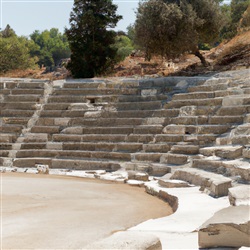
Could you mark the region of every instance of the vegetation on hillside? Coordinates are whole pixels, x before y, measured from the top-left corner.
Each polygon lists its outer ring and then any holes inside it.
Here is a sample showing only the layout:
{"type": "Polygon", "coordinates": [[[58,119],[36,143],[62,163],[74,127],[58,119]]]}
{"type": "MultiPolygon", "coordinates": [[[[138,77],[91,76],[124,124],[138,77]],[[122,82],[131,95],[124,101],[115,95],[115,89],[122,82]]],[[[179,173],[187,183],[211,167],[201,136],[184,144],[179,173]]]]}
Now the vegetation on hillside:
{"type": "MultiPolygon", "coordinates": [[[[187,57],[190,53],[198,56],[203,65],[207,66],[211,63],[210,71],[216,65],[236,64],[238,59],[240,64],[247,65],[247,60],[250,56],[249,40],[244,37],[249,37],[250,23],[250,0],[231,0],[231,4],[224,4],[222,0],[148,0],[140,1],[136,14],[136,21],[127,27],[127,32],[121,31],[115,32],[113,29],[121,18],[116,12],[118,7],[109,0],[75,0],[70,17],[70,28],[65,30],[65,33],[60,33],[57,28],[41,31],[36,30],[28,37],[18,36],[8,24],[5,29],[0,31],[0,74],[28,69],[35,69],[48,72],[55,69],[59,70],[57,66],[62,61],[69,61],[68,68],[73,77],[92,77],[98,75],[106,75],[113,70],[114,66],[123,70],[126,66],[131,74],[139,70],[131,71],[131,62],[136,63],[136,59],[130,60],[139,56],[139,61],[135,67],[148,67],[142,58],[148,60],[158,57],[160,64],[169,66],[169,60],[177,61],[187,57]],[[133,57],[127,58],[130,54],[133,57]],[[203,52],[199,50],[209,50],[203,52]],[[214,50],[216,45],[218,49],[214,50]]],[[[63,69],[64,75],[66,76],[67,69],[63,69]]]]}

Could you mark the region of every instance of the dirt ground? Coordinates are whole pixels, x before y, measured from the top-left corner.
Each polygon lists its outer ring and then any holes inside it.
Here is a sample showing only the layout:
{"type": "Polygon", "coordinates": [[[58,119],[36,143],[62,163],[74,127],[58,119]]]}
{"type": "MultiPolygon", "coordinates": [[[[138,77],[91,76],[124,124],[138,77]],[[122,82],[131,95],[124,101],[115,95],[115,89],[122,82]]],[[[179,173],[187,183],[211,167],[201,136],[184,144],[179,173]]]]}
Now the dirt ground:
{"type": "Polygon", "coordinates": [[[172,211],[168,204],[156,198],[145,193],[144,189],[133,187],[123,184],[71,177],[64,177],[45,175],[40,175],[13,173],[5,173],[1,175],[1,193],[2,207],[1,211],[2,235],[1,241],[2,249],[79,249],[96,240],[109,236],[113,232],[126,229],[149,219],[162,217],[171,214],[172,211]]]}

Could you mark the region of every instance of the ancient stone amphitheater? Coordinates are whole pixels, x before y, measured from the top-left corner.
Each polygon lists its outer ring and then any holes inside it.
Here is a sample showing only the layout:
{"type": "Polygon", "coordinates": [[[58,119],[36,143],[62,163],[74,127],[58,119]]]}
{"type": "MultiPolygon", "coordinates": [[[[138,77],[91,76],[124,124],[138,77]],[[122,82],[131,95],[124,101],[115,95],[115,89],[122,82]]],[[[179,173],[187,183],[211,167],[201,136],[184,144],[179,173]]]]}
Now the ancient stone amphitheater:
{"type": "Polygon", "coordinates": [[[105,175],[116,180],[145,186],[148,193],[158,196],[169,202],[174,211],[178,211],[179,198],[170,190],[188,190],[196,186],[200,187],[199,192],[215,200],[228,196],[231,205],[200,226],[198,235],[200,248],[224,246],[229,247],[250,247],[249,209],[250,151],[250,70],[242,70],[221,73],[207,77],[172,77],[148,79],[102,79],[49,81],[25,79],[2,79],[0,83],[0,125],[0,164],[2,172],[7,170],[14,171],[21,169],[27,171],[39,164],[48,165],[51,170],[56,169],[93,172],[96,178],[104,178],[105,175]]]}

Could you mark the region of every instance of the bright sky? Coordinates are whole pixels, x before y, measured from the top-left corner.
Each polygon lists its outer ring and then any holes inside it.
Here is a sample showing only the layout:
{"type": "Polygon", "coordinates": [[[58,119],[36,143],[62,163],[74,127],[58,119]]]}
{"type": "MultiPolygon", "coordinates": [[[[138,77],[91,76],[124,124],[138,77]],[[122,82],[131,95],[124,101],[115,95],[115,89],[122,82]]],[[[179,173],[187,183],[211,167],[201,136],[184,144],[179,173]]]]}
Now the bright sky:
{"type": "MultiPolygon", "coordinates": [[[[69,25],[68,21],[69,19],[70,12],[73,6],[73,0],[0,0],[0,28],[4,29],[8,23],[15,31],[19,35],[23,35],[27,36],[31,34],[34,30],[38,30],[42,31],[46,29],[54,28],[58,28],[62,33],[65,27],[69,25]]],[[[113,0],[114,3],[118,5],[118,12],[116,12],[124,17],[117,25],[116,30],[121,30],[126,31],[127,26],[135,21],[135,11],[138,6],[139,0],[113,0]]],[[[225,0],[226,3],[231,0],[225,0]]]]}
{"type": "MultiPolygon", "coordinates": [[[[49,29],[54,27],[59,29],[62,33],[64,31],[64,27],[69,26],[68,19],[73,6],[73,0],[0,0],[0,26],[3,30],[8,23],[15,31],[19,35],[23,35],[27,36],[31,34],[34,30],[41,30],[49,29]]],[[[117,13],[123,16],[123,20],[118,23],[116,30],[121,30],[126,31],[127,26],[135,21],[135,11],[138,5],[139,0],[113,0],[113,4],[114,3],[118,5],[118,9],[117,13]]]]}

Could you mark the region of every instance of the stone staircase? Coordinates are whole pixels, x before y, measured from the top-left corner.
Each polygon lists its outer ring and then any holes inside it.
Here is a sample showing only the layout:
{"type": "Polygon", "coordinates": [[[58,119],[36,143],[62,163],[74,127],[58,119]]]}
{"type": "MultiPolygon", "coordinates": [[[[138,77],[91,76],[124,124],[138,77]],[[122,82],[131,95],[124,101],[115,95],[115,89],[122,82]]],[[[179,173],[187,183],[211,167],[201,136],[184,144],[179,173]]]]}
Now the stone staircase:
{"type": "Polygon", "coordinates": [[[169,186],[184,182],[201,187],[200,191],[204,191],[214,197],[227,196],[231,187],[248,186],[250,179],[250,74],[248,69],[244,71],[220,73],[212,77],[174,77],[150,79],[72,80],[51,82],[36,80],[5,80],[0,83],[1,88],[0,99],[1,112],[0,165],[7,167],[31,168],[38,164],[48,165],[52,169],[91,170],[103,170],[110,172],[121,170],[142,172],[160,178],[159,182],[169,186]]]}

